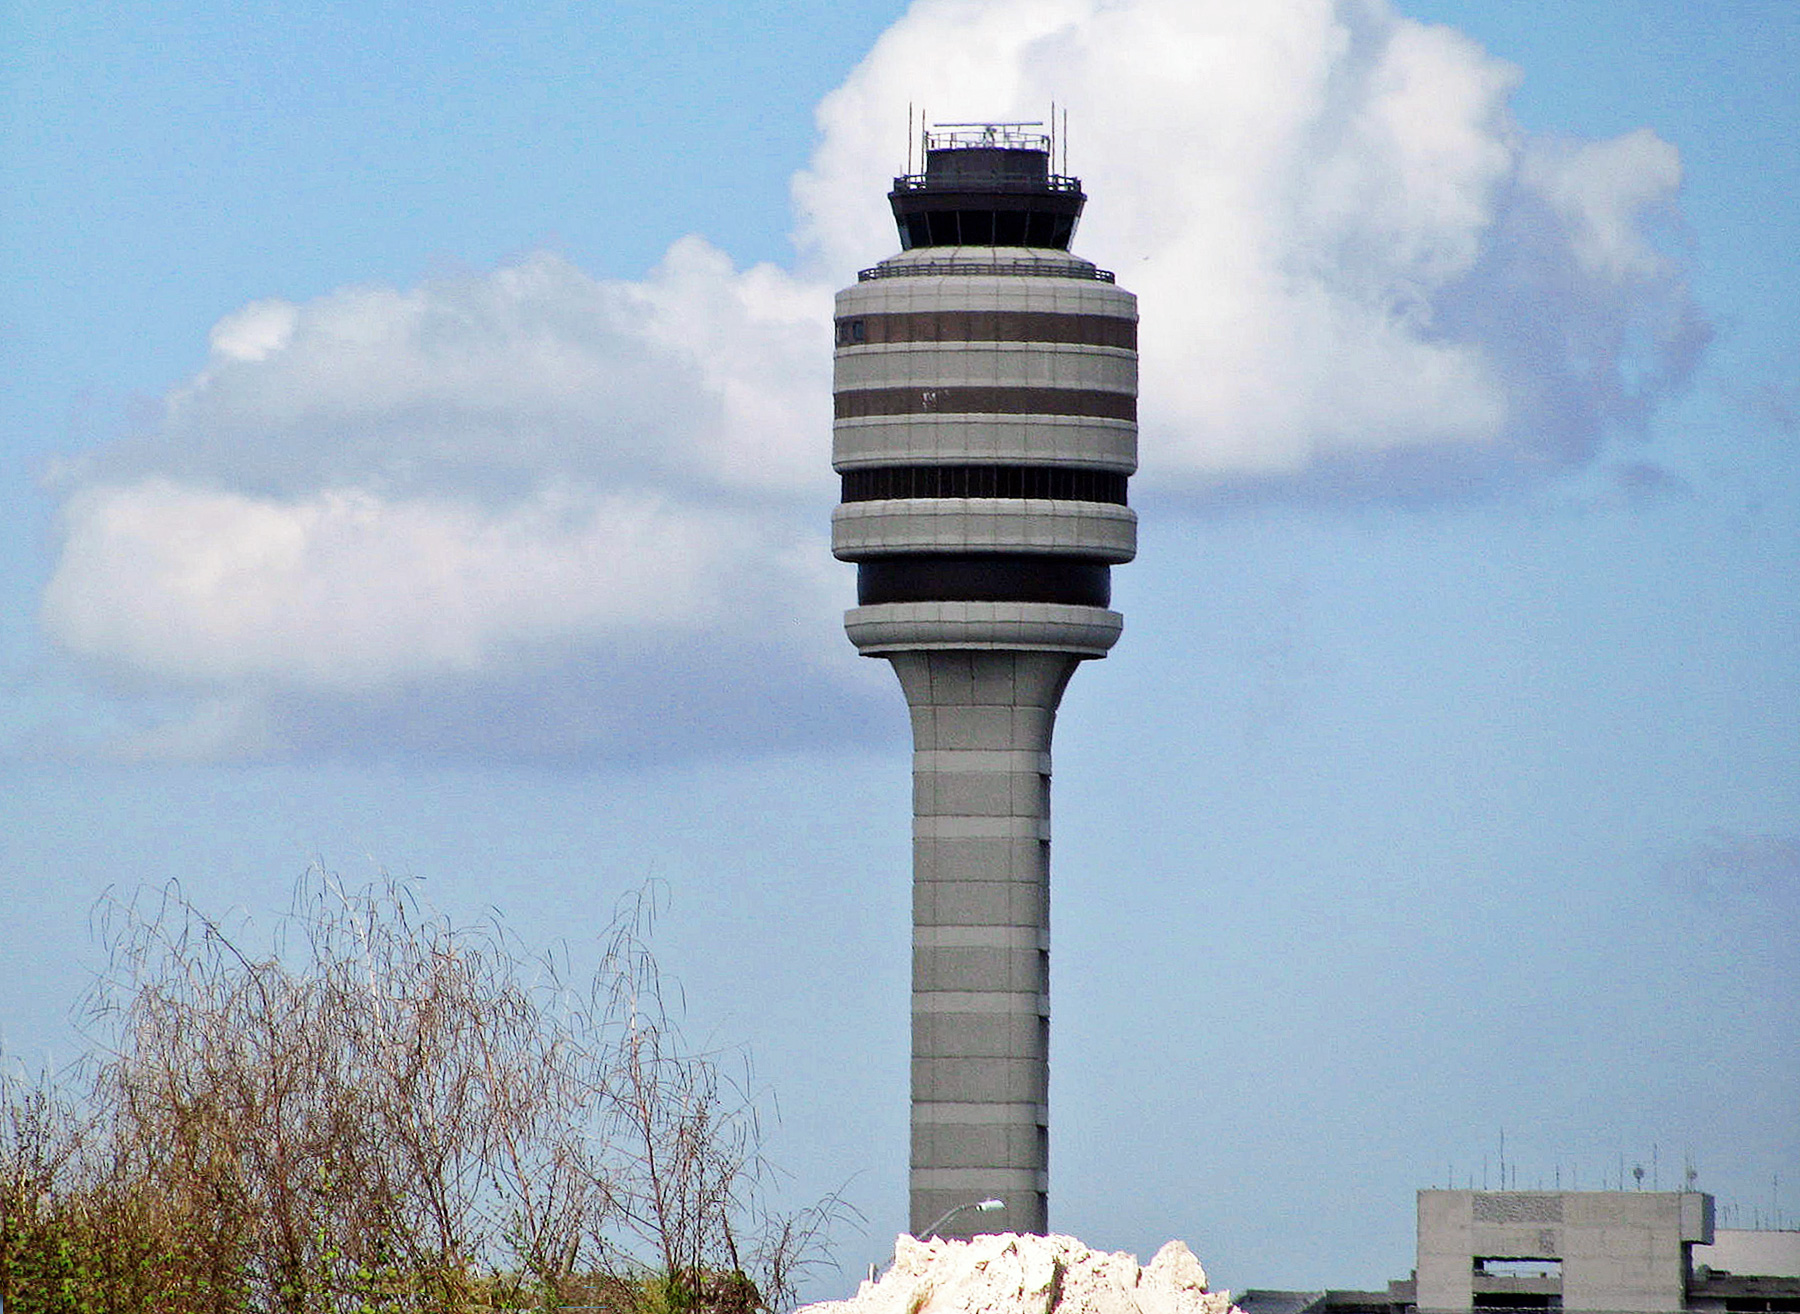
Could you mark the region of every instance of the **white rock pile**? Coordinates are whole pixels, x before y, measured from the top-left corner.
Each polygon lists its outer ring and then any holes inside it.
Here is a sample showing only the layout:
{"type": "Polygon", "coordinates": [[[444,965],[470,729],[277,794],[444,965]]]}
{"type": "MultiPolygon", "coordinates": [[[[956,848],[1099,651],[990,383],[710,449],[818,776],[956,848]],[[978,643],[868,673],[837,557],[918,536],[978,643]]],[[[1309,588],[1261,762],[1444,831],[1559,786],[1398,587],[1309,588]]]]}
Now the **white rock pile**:
{"type": "Polygon", "coordinates": [[[968,1241],[897,1239],[894,1262],[878,1280],[865,1281],[852,1299],[809,1305],[797,1314],[1235,1314],[1229,1292],[1209,1293],[1204,1268],[1184,1243],[1170,1240],[1147,1266],[1140,1267],[1134,1255],[1093,1251],[1071,1236],[1004,1234],[980,1236],[968,1241]]]}

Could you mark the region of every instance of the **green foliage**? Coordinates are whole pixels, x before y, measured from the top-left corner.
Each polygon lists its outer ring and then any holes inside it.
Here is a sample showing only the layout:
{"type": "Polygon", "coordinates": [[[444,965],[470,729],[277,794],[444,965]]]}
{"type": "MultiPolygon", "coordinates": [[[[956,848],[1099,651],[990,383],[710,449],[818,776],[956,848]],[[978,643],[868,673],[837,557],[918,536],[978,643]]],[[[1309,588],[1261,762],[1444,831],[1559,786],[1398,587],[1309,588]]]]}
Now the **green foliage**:
{"type": "Polygon", "coordinates": [[[819,1250],[835,1201],[785,1216],[767,1210],[755,1101],[713,1055],[688,1049],[668,1011],[646,938],[654,905],[642,892],[614,920],[601,970],[580,990],[565,985],[553,959],[526,957],[499,927],[457,928],[416,905],[409,888],[394,882],[354,895],[320,871],[302,883],[275,944],[256,957],[173,892],[101,909],[112,968],[90,1002],[114,1042],[61,1084],[0,1073],[0,1298],[9,1314],[467,1314],[477,1311],[597,1308],[612,1314],[747,1314],[790,1299],[796,1274],[819,1250]]]}

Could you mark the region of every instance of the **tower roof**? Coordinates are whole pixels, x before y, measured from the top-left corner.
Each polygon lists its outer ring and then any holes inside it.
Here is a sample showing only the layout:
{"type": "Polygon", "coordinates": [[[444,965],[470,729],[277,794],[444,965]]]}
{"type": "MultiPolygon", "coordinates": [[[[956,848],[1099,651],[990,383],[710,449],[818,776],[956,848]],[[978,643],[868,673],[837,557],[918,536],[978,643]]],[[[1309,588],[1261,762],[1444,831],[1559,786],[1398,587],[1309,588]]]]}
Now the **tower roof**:
{"type": "Polygon", "coordinates": [[[1034,123],[942,124],[923,133],[924,172],[896,177],[889,198],[904,248],[963,245],[1068,249],[1086,198],[1077,178],[1052,172],[1052,139],[1034,123]]]}

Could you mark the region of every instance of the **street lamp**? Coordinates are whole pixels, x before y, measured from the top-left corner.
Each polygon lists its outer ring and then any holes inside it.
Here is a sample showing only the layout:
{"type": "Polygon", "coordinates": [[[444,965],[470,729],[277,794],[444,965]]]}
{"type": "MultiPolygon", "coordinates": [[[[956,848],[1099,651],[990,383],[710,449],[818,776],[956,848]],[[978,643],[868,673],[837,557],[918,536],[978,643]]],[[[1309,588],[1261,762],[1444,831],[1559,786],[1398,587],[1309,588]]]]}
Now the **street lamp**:
{"type": "Polygon", "coordinates": [[[982,1212],[989,1212],[1005,1209],[1005,1202],[995,1197],[975,1202],[970,1202],[958,1205],[947,1211],[920,1234],[918,1239],[922,1241],[928,1239],[953,1217],[966,1210],[972,1209],[982,1212]]]}
{"type": "MultiPolygon", "coordinates": [[[[983,1212],[1002,1210],[1006,1207],[1004,1201],[996,1198],[991,1198],[976,1202],[967,1202],[954,1207],[942,1215],[915,1238],[921,1241],[929,1239],[938,1229],[963,1210],[973,1209],[983,1212]]],[[[868,1281],[872,1283],[878,1280],[881,1268],[878,1264],[871,1262],[868,1271],[868,1281]]]]}

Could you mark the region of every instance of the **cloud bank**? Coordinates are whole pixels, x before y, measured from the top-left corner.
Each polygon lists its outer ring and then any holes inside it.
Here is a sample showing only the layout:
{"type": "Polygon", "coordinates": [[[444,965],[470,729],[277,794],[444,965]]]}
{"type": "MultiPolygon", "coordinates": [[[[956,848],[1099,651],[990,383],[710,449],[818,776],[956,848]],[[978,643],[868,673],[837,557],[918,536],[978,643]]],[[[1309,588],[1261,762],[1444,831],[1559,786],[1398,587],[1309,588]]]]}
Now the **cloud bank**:
{"type": "Polygon", "coordinates": [[[827,553],[830,292],[895,246],[883,196],[904,158],[905,104],[921,103],[935,120],[1043,117],[1053,99],[1070,109],[1070,161],[1092,198],[1077,244],[1142,299],[1144,491],[1169,499],[1441,495],[1539,479],[1589,460],[1611,435],[1641,427],[1659,396],[1683,381],[1706,337],[1676,262],[1653,241],[1681,182],[1677,151],[1645,129],[1606,141],[1530,138],[1506,111],[1518,74],[1454,30],[1410,22],[1382,0],[920,0],[820,106],[814,159],[795,177],[796,267],[740,269],[701,237],[683,237],[642,281],[600,281],[555,255],[411,288],[349,287],[307,303],[259,300],[219,321],[205,369],[169,393],[154,437],[94,455],[67,490],[61,554],[43,604],[52,638],[127,696],[187,699],[190,716],[147,724],[117,747],[132,756],[250,757],[391,751],[584,760],[680,751],[735,751],[863,733],[878,683],[834,632],[852,585],[827,553]]]}
{"type": "Polygon", "coordinates": [[[802,250],[826,268],[868,257],[894,155],[893,106],[917,101],[935,118],[1043,117],[1053,99],[1071,110],[1071,165],[1091,198],[1077,244],[1141,297],[1144,485],[1201,496],[1225,486],[1281,495],[1297,490],[1448,491],[1472,481],[1529,480],[1590,458],[1612,430],[1640,427],[1656,397],[1685,378],[1707,336],[1676,264],[1649,240],[1654,224],[1670,216],[1681,173],[1676,149],[1645,129],[1608,141],[1542,140],[1521,133],[1506,108],[1520,74],[1453,29],[1410,22],[1382,0],[1139,0],[1135,3],[942,3],[919,3],[819,110],[824,141],[795,186],[802,250]]]}

